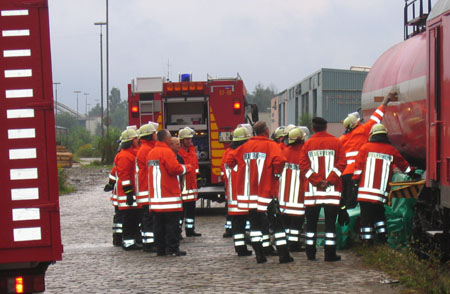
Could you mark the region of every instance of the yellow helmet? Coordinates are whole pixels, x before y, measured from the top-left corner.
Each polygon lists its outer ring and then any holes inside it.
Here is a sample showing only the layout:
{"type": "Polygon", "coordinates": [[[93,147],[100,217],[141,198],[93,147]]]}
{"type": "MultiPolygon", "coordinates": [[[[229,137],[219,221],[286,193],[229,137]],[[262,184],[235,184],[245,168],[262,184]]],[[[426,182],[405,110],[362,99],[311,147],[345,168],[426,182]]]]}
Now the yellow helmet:
{"type": "Polygon", "coordinates": [[[236,127],[242,127],[246,128],[250,137],[251,137],[253,133],[253,129],[251,125],[247,123],[248,124],[240,124],[236,127]]]}
{"type": "Polygon", "coordinates": [[[283,126],[279,126],[274,132],[273,138],[274,137],[276,139],[280,138],[280,137],[284,136],[284,131],[285,127],[283,126]]]}
{"type": "Polygon", "coordinates": [[[376,124],[372,126],[370,133],[370,137],[377,134],[388,134],[388,130],[386,128],[383,124],[376,124]]]}
{"type": "Polygon", "coordinates": [[[156,129],[153,124],[149,123],[141,126],[138,131],[139,135],[139,138],[150,135],[156,132],[156,129]]]}
{"type": "Polygon", "coordinates": [[[120,140],[122,143],[131,141],[136,138],[138,137],[138,135],[136,131],[132,128],[127,128],[126,130],[121,133],[120,140]]]}
{"type": "Polygon", "coordinates": [[[348,114],[347,118],[344,119],[342,123],[346,129],[348,128],[352,129],[356,127],[358,124],[360,120],[360,117],[358,112],[354,112],[349,114],[348,114]]]}
{"type": "Polygon", "coordinates": [[[178,132],[178,138],[181,140],[187,138],[193,138],[194,134],[195,136],[195,131],[189,127],[186,127],[182,129],[178,132]]]}
{"type": "Polygon", "coordinates": [[[159,127],[159,123],[151,121],[150,121],[147,123],[153,125],[153,126],[155,129],[157,131],[159,127]]]}
{"type": "Polygon", "coordinates": [[[288,135],[289,137],[289,144],[293,143],[299,139],[304,139],[304,134],[301,128],[299,127],[295,127],[290,130],[288,135]]]}
{"type": "Polygon", "coordinates": [[[233,137],[232,141],[239,141],[248,140],[251,136],[247,128],[243,127],[237,127],[233,132],[233,137]]]}
{"type": "Polygon", "coordinates": [[[290,124],[288,125],[284,128],[284,134],[282,135],[287,136],[288,136],[290,131],[294,129],[295,128],[297,127],[293,124],[290,124]]]}

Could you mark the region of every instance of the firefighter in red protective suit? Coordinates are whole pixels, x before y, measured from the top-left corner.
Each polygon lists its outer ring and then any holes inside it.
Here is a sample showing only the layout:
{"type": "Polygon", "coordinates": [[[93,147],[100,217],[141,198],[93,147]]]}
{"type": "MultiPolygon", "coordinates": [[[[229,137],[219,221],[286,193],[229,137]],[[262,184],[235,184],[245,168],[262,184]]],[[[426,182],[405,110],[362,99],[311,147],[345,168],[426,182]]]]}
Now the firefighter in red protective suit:
{"type": "Polygon", "coordinates": [[[188,127],[179,130],[178,137],[180,139],[181,147],[178,153],[183,159],[185,164],[189,164],[192,166],[192,170],[185,175],[183,188],[181,196],[182,196],[185,221],[185,232],[187,237],[198,237],[202,234],[195,232],[195,207],[198,195],[197,176],[199,172],[198,160],[197,158],[196,149],[193,145],[192,141],[195,131],[188,127]]]}
{"type": "Polygon", "coordinates": [[[149,182],[150,208],[154,216],[154,233],[158,256],[170,255],[175,256],[181,256],[186,255],[186,251],[179,251],[179,245],[178,231],[179,225],[179,214],[183,209],[182,204],[180,184],[177,176],[182,175],[191,170],[191,165],[182,165],[177,161],[176,156],[170,147],[171,135],[168,130],[164,129],[157,132],[157,141],[154,148],[148,154],[147,159],[149,182]]]}
{"type": "Polygon", "coordinates": [[[252,251],[248,250],[245,241],[245,228],[248,217],[248,208],[242,209],[238,207],[236,196],[238,169],[237,165],[232,169],[227,166],[226,161],[228,154],[247,142],[251,135],[245,127],[237,127],[233,133],[233,138],[229,148],[227,148],[222,157],[222,169],[224,173],[225,190],[227,202],[227,215],[231,217],[231,222],[230,229],[231,229],[234,242],[234,247],[238,256],[248,256],[252,254],[252,251]]]}
{"type": "Polygon", "coordinates": [[[117,197],[116,174],[116,169],[114,164],[109,175],[109,182],[105,185],[104,190],[106,192],[112,192],[110,198],[111,202],[114,207],[113,226],[112,225],[113,237],[113,246],[122,246],[122,232],[123,234],[122,228],[123,224],[122,217],[121,213],[118,208],[117,197]]]}
{"type": "Polygon", "coordinates": [[[123,233],[122,248],[125,250],[137,250],[142,249],[142,246],[137,243],[137,237],[139,233],[139,224],[141,212],[137,204],[135,195],[136,191],[136,184],[135,180],[136,166],[135,167],[136,152],[138,144],[138,135],[136,131],[130,128],[121,133],[121,150],[116,156],[114,164],[116,169],[117,189],[117,195],[118,207],[123,216],[123,233]]]}
{"type": "MultiPolygon", "coordinates": [[[[257,263],[263,263],[267,261],[263,250],[263,236],[268,230],[268,222],[266,214],[268,205],[276,195],[272,195],[273,191],[273,187],[278,180],[284,167],[285,159],[277,143],[269,139],[269,130],[265,122],[260,121],[254,125],[253,130],[256,136],[250,138],[248,142],[230,153],[227,157],[226,163],[232,170],[237,164],[238,168],[237,197],[238,201],[238,207],[249,208],[250,228],[250,236],[253,248],[255,252],[257,263]]],[[[275,244],[278,251],[280,263],[286,263],[294,261],[288,252],[285,230],[279,232],[275,231],[275,244]]],[[[266,244],[270,245],[269,239],[266,244]]]]}
{"type": "MultiPolygon", "coordinates": [[[[315,133],[303,146],[300,159],[300,170],[305,171],[305,213],[307,222],[306,227],[306,252],[308,260],[315,260],[316,250],[317,226],[320,211],[323,206],[325,215],[325,261],[336,261],[340,260],[340,256],[336,254],[336,233],[335,224],[339,209],[341,197],[342,185],[340,177],[345,167],[345,155],[339,139],[326,132],[327,126],[327,121],[319,116],[312,119],[312,128],[315,133]]],[[[344,209],[342,213],[347,213],[344,209]]]]}
{"type": "Polygon", "coordinates": [[[300,127],[292,128],[288,135],[289,140],[287,148],[282,151],[287,160],[279,182],[279,197],[280,209],[282,214],[283,224],[286,231],[289,251],[294,252],[304,251],[300,242],[300,233],[303,227],[305,210],[304,207],[304,193],[303,188],[305,181],[305,172],[300,169],[300,155],[306,136],[300,127]]]}
{"type": "Polygon", "coordinates": [[[147,164],[146,158],[149,152],[154,148],[156,141],[156,132],[158,127],[157,123],[150,122],[141,126],[138,132],[139,132],[140,147],[137,153],[136,160],[136,170],[137,174],[136,189],[136,200],[140,208],[142,208],[141,229],[141,235],[142,239],[143,251],[148,252],[154,252],[154,239],[152,215],[149,209],[148,177],[147,164]]]}
{"type": "Polygon", "coordinates": [[[370,118],[368,122],[361,124],[358,112],[350,113],[343,122],[345,132],[339,139],[341,142],[345,152],[347,166],[344,170],[341,177],[342,181],[343,189],[342,193],[343,203],[348,208],[352,208],[356,206],[356,199],[352,193],[352,180],[355,164],[355,160],[362,145],[368,142],[369,134],[372,127],[374,125],[381,122],[384,116],[386,107],[390,100],[396,96],[396,92],[392,92],[387,95],[382,103],[375,111],[370,118]]]}
{"type": "Polygon", "coordinates": [[[279,127],[275,129],[274,133],[272,135],[273,140],[278,143],[281,149],[282,150],[283,150],[287,147],[285,143],[284,144],[285,134],[285,127],[283,126],[279,126],[279,127]]]}
{"type": "Polygon", "coordinates": [[[388,138],[388,130],[381,124],[375,124],[372,128],[370,134],[369,142],[363,145],[357,156],[353,178],[353,189],[359,203],[361,211],[361,229],[360,236],[363,241],[373,245],[374,233],[376,233],[379,240],[384,244],[387,240],[387,231],[386,220],[384,210],[384,204],[386,203],[390,188],[388,184],[392,177],[394,165],[414,178],[414,171],[409,164],[391,144],[388,138]]]}

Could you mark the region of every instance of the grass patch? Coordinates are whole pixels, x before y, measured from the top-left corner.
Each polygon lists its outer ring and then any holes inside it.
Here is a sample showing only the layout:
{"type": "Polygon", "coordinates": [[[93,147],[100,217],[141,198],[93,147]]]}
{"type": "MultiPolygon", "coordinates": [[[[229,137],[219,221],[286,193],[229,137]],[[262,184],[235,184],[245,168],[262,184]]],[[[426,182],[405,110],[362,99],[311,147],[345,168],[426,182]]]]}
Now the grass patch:
{"type": "Polygon", "coordinates": [[[64,168],[58,168],[58,185],[59,195],[62,195],[71,193],[75,191],[75,188],[67,183],[67,176],[65,172],[64,168]]]}
{"type": "Polygon", "coordinates": [[[408,247],[397,250],[395,250],[386,245],[372,246],[374,247],[358,246],[354,247],[355,253],[360,256],[365,264],[387,273],[393,278],[398,279],[403,287],[401,293],[450,293],[450,261],[445,264],[441,264],[439,260],[431,258],[424,260],[419,260],[416,254],[408,247]]]}

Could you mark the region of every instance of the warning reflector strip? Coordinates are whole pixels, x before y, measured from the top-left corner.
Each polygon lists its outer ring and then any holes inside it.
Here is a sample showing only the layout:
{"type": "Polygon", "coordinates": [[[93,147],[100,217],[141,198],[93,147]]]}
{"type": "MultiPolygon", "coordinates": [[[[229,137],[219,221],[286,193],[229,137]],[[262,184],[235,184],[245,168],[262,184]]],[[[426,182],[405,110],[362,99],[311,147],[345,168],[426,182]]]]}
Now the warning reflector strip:
{"type": "Polygon", "coordinates": [[[41,227],[33,227],[29,228],[15,228],[13,233],[15,242],[24,241],[42,240],[41,239],[41,227]]]}
{"type": "Polygon", "coordinates": [[[393,188],[390,190],[389,194],[388,204],[390,207],[391,203],[391,199],[394,198],[413,198],[417,199],[425,184],[425,180],[421,180],[419,181],[397,182],[392,182],[388,184],[393,188]]]}
{"type": "Polygon", "coordinates": [[[21,188],[19,189],[11,189],[11,198],[13,201],[28,200],[32,200],[39,199],[39,189],[37,188],[21,188]]]}

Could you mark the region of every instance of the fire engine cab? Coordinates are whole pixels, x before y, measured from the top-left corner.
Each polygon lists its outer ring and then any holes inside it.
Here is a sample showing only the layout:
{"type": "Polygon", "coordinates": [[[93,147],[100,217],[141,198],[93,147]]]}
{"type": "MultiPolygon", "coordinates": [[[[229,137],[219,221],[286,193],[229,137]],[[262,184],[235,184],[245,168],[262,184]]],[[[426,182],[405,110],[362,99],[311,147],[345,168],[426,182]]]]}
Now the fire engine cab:
{"type": "Polygon", "coordinates": [[[168,129],[173,136],[177,136],[179,130],[187,126],[195,130],[195,135],[192,142],[196,148],[200,171],[198,178],[199,190],[199,197],[210,200],[224,201],[224,194],[223,177],[221,173],[221,161],[223,153],[231,141],[231,134],[238,124],[255,122],[259,119],[256,105],[248,105],[247,100],[247,92],[244,84],[239,75],[235,78],[214,79],[210,77],[205,81],[192,81],[192,74],[181,74],[178,82],[170,82],[161,77],[136,78],[128,86],[129,124],[138,126],[153,121],[159,123],[161,128],[168,129]]]}

